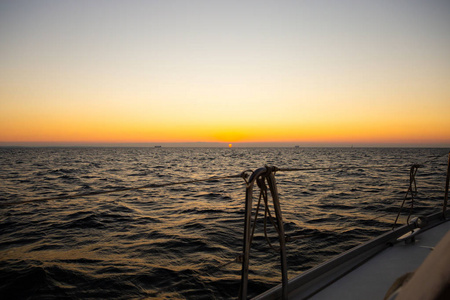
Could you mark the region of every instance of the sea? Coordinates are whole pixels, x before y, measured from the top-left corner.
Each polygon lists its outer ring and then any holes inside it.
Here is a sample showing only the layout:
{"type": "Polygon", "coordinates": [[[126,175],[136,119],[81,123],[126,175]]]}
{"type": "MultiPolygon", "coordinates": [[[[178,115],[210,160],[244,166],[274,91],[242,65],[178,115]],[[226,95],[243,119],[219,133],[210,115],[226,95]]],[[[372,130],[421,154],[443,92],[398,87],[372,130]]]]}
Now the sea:
{"type": "MultiPolygon", "coordinates": [[[[410,169],[413,164],[422,164],[415,177],[417,191],[413,202],[408,195],[398,223],[404,225],[410,213],[414,216],[442,211],[449,148],[405,148],[207,148],[45,147],[1,147],[0,152],[0,299],[232,299],[237,297],[240,285],[241,267],[238,259],[242,252],[246,184],[243,178],[236,175],[266,166],[277,166],[276,177],[285,231],[291,240],[286,247],[289,278],[391,229],[410,184],[410,169]],[[151,185],[146,188],[96,195],[65,198],[61,196],[120,190],[151,185]],[[38,200],[53,197],[62,198],[45,201],[38,200]]],[[[280,283],[281,279],[279,253],[269,246],[264,235],[264,209],[261,203],[250,254],[249,296],[254,296],[280,283]]],[[[276,249],[277,234],[268,221],[267,238],[276,249]]],[[[253,208],[254,215],[261,191],[255,186],[253,208]]]]}

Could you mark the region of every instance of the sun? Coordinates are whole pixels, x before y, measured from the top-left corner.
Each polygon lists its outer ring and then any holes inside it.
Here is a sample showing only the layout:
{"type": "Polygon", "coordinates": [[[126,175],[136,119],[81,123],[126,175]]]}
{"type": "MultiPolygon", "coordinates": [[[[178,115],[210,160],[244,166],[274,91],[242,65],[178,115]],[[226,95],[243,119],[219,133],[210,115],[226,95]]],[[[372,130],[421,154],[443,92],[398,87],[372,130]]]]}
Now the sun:
{"type": "Polygon", "coordinates": [[[232,144],[231,143],[227,145],[229,146],[227,147],[232,148],[232,144]]]}

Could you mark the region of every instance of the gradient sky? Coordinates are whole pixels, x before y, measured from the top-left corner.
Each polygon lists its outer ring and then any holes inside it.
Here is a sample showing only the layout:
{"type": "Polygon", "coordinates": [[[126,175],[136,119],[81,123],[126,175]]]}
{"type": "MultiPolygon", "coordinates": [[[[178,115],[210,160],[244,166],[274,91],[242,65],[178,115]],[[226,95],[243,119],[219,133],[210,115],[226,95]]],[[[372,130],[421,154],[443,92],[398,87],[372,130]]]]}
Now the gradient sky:
{"type": "Polygon", "coordinates": [[[197,142],[273,142],[390,143],[450,145],[450,2],[445,0],[418,1],[414,0],[342,1],[103,1],[10,1],[0,1],[0,142],[197,142]]]}

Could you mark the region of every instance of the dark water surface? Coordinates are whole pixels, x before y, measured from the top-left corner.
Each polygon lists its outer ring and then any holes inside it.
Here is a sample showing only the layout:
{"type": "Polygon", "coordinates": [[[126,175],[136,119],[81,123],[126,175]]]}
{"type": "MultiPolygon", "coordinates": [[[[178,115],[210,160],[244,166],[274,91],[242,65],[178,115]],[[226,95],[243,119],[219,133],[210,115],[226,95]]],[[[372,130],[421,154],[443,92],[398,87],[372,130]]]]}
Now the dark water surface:
{"type": "MultiPolygon", "coordinates": [[[[54,201],[28,203],[0,208],[0,294],[2,299],[77,299],[100,298],[123,299],[165,298],[225,299],[234,298],[238,295],[241,265],[231,262],[241,253],[242,243],[245,188],[243,179],[236,178],[197,183],[54,201]]],[[[0,202],[7,202],[157,183],[162,183],[238,174],[243,171],[269,165],[286,168],[358,167],[294,172],[278,172],[276,176],[278,182],[286,234],[294,236],[306,234],[304,238],[288,243],[287,250],[290,277],[390,229],[409,184],[409,167],[414,163],[424,163],[417,176],[418,198],[414,205],[414,214],[427,214],[441,209],[444,189],[448,149],[316,148],[75,148],[0,148],[0,202]]],[[[254,295],[280,283],[279,258],[268,246],[263,235],[262,220],[256,230],[251,256],[249,294],[254,295]]],[[[405,223],[406,208],[400,222],[405,223]]],[[[275,239],[274,230],[269,230],[269,235],[275,239]]]]}

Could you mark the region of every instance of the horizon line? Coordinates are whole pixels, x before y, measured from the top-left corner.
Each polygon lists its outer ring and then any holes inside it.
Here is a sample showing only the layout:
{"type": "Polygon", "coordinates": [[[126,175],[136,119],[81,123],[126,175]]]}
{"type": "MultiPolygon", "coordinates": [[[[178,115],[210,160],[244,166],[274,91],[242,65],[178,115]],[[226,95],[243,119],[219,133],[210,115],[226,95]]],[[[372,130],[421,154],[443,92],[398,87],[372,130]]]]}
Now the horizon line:
{"type": "Polygon", "coordinates": [[[450,143],[436,142],[435,143],[429,142],[420,143],[416,142],[336,142],[203,142],[199,141],[193,142],[68,142],[62,142],[36,141],[32,142],[26,141],[21,142],[0,142],[0,147],[153,147],[157,146],[172,147],[180,147],[229,148],[230,143],[233,148],[258,147],[301,147],[305,148],[316,147],[338,147],[347,148],[351,147],[364,148],[375,148],[379,147],[396,148],[450,148],[450,143]]]}

